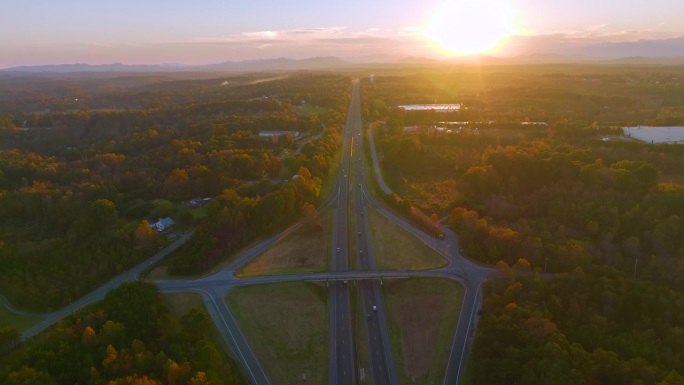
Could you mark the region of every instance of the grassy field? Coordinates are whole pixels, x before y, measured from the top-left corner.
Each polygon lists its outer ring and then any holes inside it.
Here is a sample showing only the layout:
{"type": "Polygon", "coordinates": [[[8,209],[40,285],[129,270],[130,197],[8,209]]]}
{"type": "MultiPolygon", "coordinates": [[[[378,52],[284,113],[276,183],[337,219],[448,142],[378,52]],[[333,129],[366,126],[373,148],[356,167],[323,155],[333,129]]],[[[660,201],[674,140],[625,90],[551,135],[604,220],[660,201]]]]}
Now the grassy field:
{"type": "Polygon", "coordinates": [[[376,258],[376,264],[378,269],[428,269],[437,268],[445,265],[446,261],[438,254],[401,228],[391,222],[375,210],[367,209],[367,215],[369,215],[373,240],[374,254],[376,258]]]}
{"type": "Polygon", "coordinates": [[[267,373],[274,384],[301,384],[302,373],[307,373],[307,384],[322,384],[327,381],[328,359],[328,333],[329,329],[328,308],[328,293],[322,285],[298,282],[237,287],[228,294],[228,301],[259,360],[265,365],[267,373]]]}
{"type": "Polygon", "coordinates": [[[236,272],[239,277],[275,274],[316,271],[325,271],[328,266],[332,233],[332,210],[328,208],[318,213],[316,223],[312,226],[306,226],[291,236],[279,242],[273,247],[236,272]]]}
{"type": "Polygon", "coordinates": [[[14,313],[7,309],[4,305],[0,303],[0,329],[9,327],[14,328],[20,332],[27,329],[32,326],[41,321],[44,317],[38,316],[21,315],[14,313]]]}
{"type": "Polygon", "coordinates": [[[386,283],[383,287],[390,326],[390,336],[398,370],[398,376],[402,385],[411,384],[411,379],[416,378],[416,384],[437,384],[442,382],[448,359],[451,341],[455,330],[464,294],[464,288],[457,282],[441,278],[412,278],[386,283]]]}
{"type": "Polygon", "coordinates": [[[298,109],[297,110],[297,115],[306,117],[311,115],[315,113],[319,115],[320,116],[322,116],[327,113],[330,109],[331,108],[326,107],[322,107],[307,105],[296,108],[298,109]]]}

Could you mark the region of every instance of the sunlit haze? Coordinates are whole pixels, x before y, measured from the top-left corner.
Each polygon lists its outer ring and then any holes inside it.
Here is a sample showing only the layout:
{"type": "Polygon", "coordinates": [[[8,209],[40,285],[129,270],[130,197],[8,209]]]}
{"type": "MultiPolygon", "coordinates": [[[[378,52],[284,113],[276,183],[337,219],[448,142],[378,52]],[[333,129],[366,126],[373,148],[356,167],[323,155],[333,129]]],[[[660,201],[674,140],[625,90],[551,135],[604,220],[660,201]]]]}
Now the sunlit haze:
{"type": "MultiPolygon", "coordinates": [[[[354,60],[415,57],[445,57],[482,52],[494,55],[509,56],[536,53],[558,53],[579,54],[578,48],[605,43],[633,42],[643,39],[669,39],[684,36],[684,25],[677,20],[684,12],[684,1],[662,0],[636,0],[618,3],[612,0],[489,0],[485,1],[403,0],[376,2],[353,0],[343,2],[326,0],[311,2],[293,0],[233,1],[210,0],[199,2],[176,0],[119,1],[49,0],[4,0],[0,20],[0,68],[22,65],[77,63],[97,64],[119,62],[129,64],[175,63],[192,64],[285,57],[296,58],[331,56],[354,60]]],[[[675,51],[671,55],[684,57],[684,52],[675,51]]]]}
{"type": "Polygon", "coordinates": [[[514,32],[513,26],[514,22],[514,11],[510,6],[510,2],[503,0],[484,0],[478,1],[454,0],[452,1],[445,1],[433,8],[431,17],[428,19],[425,31],[427,37],[448,54],[472,54],[490,51],[500,44],[505,37],[514,32]]]}

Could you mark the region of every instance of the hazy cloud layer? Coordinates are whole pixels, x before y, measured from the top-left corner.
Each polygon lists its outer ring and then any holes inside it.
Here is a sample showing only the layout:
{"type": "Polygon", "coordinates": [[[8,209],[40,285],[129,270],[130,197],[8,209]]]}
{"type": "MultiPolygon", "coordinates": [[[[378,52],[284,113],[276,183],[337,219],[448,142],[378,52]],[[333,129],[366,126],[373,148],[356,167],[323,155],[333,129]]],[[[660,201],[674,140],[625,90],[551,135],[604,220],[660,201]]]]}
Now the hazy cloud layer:
{"type": "MultiPolygon", "coordinates": [[[[386,57],[441,57],[417,27],[408,26],[397,29],[369,27],[356,32],[345,26],[328,27],[249,31],[220,36],[209,36],[152,43],[125,43],[107,42],[72,44],[58,47],[52,46],[28,46],[11,45],[3,49],[5,55],[0,67],[27,64],[45,64],[45,57],[51,58],[47,64],[72,63],[80,62],[95,64],[122,62],[133,64],[173,63],[194,64],[203,64],[254,59],[285,57],[296,59],[318,56],[336,56],[345,58],[366,57],[382,55],[386,57]]],[[[611,30],[610,24],[595,24],[580,30],[567,30],[548,33],[509,36],[492,55],[497,56],[514,56],[542,53],[612,57],[635,56],[684,56],[684,42],[671,33],[642,30],[611,30]]]]}

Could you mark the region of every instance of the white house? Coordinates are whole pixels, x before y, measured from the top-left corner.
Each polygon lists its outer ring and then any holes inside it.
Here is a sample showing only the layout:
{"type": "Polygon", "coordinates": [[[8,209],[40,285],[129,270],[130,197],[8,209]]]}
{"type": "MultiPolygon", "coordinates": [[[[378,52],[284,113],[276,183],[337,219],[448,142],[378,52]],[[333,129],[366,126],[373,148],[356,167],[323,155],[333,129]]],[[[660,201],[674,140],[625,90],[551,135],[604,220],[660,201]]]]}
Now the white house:
{"type": "Polygon", "coordinates": [[[165,217],[167,218],[160,218],[157,222],[150,224],[150,227],[155,228],[158,232],[162,232],[171,228],[176,223],[169,217],[165,217]]]}

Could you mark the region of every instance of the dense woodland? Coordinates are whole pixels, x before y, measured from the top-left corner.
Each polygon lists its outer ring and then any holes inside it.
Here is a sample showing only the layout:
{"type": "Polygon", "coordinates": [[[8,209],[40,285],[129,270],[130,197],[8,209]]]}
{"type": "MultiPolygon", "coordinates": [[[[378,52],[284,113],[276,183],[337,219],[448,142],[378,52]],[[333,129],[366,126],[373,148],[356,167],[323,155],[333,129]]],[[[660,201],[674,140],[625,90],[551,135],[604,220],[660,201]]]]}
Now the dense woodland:
{"type": "Polygon", "coordinates": [[[234,362],[227,356],[223,348],[213,342],[216,338],[212,320],[202,308],[194,308],[180,318],[173,316],[161,300],[156,286],[144,283],[137,282],[124,284],[108,293],[104,300],[61,321],[54,327],[21,346],[12,355],[2,358],[0,369],[0,383],[8,385],[38,384],[49,385],[97,384],[116,385],[132,384],[141,385],[172,384],[181,385],[234,385],[246,383],[234,362]]]}
{"type": "Polygon", "coordinates": [[[534,277],[505,279],[490,282],[481,312],[467,376],[472,384],[648,384],[671,385],[684,383],[684,350],[681,345],[684,335],[684,294],[658,285],[627,279],[608,268],[584,273],[579,272],[553,279],[534,277]]]}
{"type": "Polygon", "coordinates": [[[314,205],[338,147],[340,122],[344,120],[349,97],[349,79],[343,76],[304,74],[258,80],[253,77],[237,77],[228,85],[220,85],[228,80],[197,81],[203,85],[195,89],[190,81],[172,81],[160,88],[157,84],[137,86],[124,93],[93,93],[83,100],[94,108],[66,108],[64,100],[75,100],[64,89],[58,98],[46,90],[41,99],[48,111],[27,112],[34,100],[13,99],[16,114],[0,113],[0,241],[0,291],[17,307],[43,311],[61,307],[154,253],[170,240],[149,227],[149,223],[170,215],[176,222],[176,232],[197,226],[195,238],[168,259],[174,273],[193,273],[206,270],[258,235],[273,231],[301,216],[306,205],[314,205]],[[299,142],[290,133],[275,141],[258,137],[259,130],[290,130],[302,133],[299,142]],[[212,198],[211,203],[193,210],[183,203],[195,197],[212,198]],[[95,109],[104,102],[117,103],[117,109],[95,109]],[[132,105],[120,108],[125,99],[132,105]]]}
{"type": "Polygon", "coordinates": [[[490,68],[477,77],[455,72],[423,73],[400,76],[377,77],[364,87],[364,113],[371,122],[386,174],[396,194],[391,200],[405,212],[422,210],[424,217],[446,217],[445,223],[458,233],[465,256],[495,266],[510,278],[485,285],[485,300],[476,336],[470,373],[472,383],[674,384],[683,382],[684,364],[679,334],[683,328],[684,272],[684,149],[681,145],[641,143],[622,136],[622,125],[681,124],[684,87],[680,68],[566,68],[567,72],[556,74],[551,66],[536,68],[490,68]],[[411,103],[464,103],[462,112],[403,111],[395,106],[411,103]],[[547,272],[560,274],[560,278],[535,278],[531,275],[547,272]],[[528,121],[546,124],[522,124],[528,121]]]}

